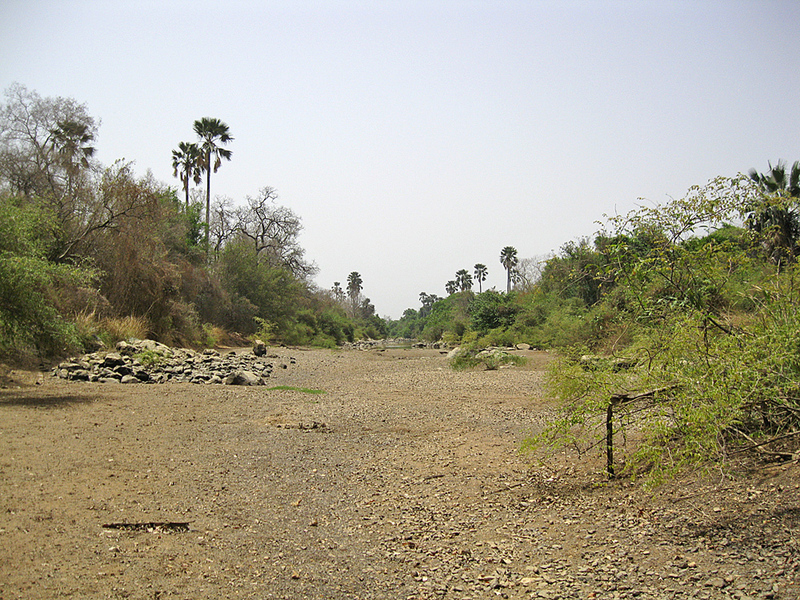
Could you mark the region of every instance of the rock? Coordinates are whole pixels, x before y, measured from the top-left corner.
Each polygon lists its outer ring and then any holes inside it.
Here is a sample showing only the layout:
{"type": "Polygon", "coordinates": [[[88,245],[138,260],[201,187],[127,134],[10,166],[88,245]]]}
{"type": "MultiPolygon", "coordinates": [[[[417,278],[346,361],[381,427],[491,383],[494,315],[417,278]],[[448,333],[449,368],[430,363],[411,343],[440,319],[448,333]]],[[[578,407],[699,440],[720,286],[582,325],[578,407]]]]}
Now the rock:
{"type": "Polygon", "coordinates": [[[263,379],[251,371],[243,370],[237,370],[226,377],[223,382],[226,385],[238,385],[247,386],[264,385],[263,379]]]}
{"type": "Polygon", "coordinates": [[[125,360],[121,354],[113,352],[109,352],[105,357],[102,363],[102,367],[112,368],[121,366],[125,364],[125,360]]]}
{"type": "Polygon", "coordinates": [[[120,383],[126,384],[141,383],[139,379],[136,377],[132,375],[126,375],[121,378],[120,383]]]}
{"type": "Polygon", "coordinates": [[[530,344],[524,343],[519,343],[514,347],[518,350],[530,350],[531,348],[530,344]]]}
{"type": "Polygon", "coordinates": [[[83,369],[77,369],[72,371],[71,371],[68,378],[72,380],[79,381],[89,381],[90,375],[88,371],[83,369]]]}
{"type": "Polygon", "coordinates": [[[255,339],[253,346],[253,355],[260,357],[266,355],[267,348],[266,343],[259,339],[255,339]]]}

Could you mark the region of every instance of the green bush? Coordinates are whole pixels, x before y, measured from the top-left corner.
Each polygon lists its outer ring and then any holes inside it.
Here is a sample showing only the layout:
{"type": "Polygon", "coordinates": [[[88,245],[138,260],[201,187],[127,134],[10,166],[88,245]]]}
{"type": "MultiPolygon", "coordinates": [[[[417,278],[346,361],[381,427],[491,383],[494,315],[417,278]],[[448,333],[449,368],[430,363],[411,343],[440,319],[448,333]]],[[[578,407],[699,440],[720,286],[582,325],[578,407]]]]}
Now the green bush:
{"type": "Polygon", "coordinates": [[[56,228],[52,217],[44,210],[10,198],[0,198],[0,353],[9,354],[34,348],[41,356],[61,354],[79,347],[81,342],[76,326],[62,315],[58,308],[60,294],[75,288],[90,285],[96,274],[93,270],[73,265],[52,263],[47,258],[52,240],[51,232],[56,228]]]}
{"type": "Polygon", "coordinates": [[[481,366],[486,370],[496,370],[504,365],[521,365],[525,363],[525,358],[510,353],[498,348],[485,349],[476,345],[458,347],[455,353],[450,359],[450,365],[452,369],[457,371],[471,369],[481,366]]]}

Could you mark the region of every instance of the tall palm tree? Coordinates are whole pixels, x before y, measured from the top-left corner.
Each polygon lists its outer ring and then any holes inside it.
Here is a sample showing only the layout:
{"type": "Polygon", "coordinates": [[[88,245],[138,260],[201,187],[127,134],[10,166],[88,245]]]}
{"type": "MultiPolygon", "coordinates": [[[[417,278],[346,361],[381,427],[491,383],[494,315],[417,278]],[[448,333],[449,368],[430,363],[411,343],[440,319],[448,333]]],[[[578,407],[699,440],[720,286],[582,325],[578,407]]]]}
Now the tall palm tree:
{"type": "Polygon", "coordinates": [[[198,145],[194,143],[180,142],[177,150],[172,150],[172,164],[174,171],[173,175],[180,178],[185,192],[185,197],[186,207],[189,208],[189,183],[191,179],[196,185],[201,182],[204,169],[203,162],[203,155],[198,145]]]}
{"type": "Polygon", "coordinates": [[[473,283],[472,277],[466,269],[462,269],[456,272],[456,282],[459,289],[463,291],[471,290],[473,283]]]}
{"type": "Polygon", "coordinates": [[[767,197],[765,202],[749,207],[746,226],[764,236],[764,245],[772,261],[779,265],[785,261],[793,262],[798,249],[797,244],[800,237],[800,217],[797,210],[797,201],[800,197],[800,161],[795,161],[788,174],[785,163],[778,161],[775,166],[768,162],[769,170],[766,174],[760,174],[754,169],[749,170],[749,176],[767,197]]]}
{"type": "Polygon", "coordinates": [[[56,127],[50,131],[53,149],[66,173],[67,179],[67,194],[71,193],[76,178],[82,168],[89,169],[89,160],[94,154],[96,149],[91,144],[94,140],[94,135],[88,124],[70,120],[65,120],[57,123],[56,127]]]}
{"type": "Polygon", "coordinates": [[[194,130],[200,140],[200,148],[204,161],[203,168],[207,175],[206,215],[205,236],[206,255],[208,254],[209,246],[210,200],[210,183],[212,168],[212,156],[213,160],[213,172],[217,171],[221,164],[222,159],[230,160],[232,152],[219,146],[218,144],[226,144],[234,139],[230,134],[228,125],[216,118],[205,117],[194,122],[194,130]]]}
{"type": "Polygon", "coordinates": [[[347,282],[347,286],[348,294],[350,298],[352,306],[353,316],[355,317],[358,305],[358,301],[359,295],[362,289],[362,284],[363,282],[359,273],[354,271],[349,274],[347,282]]]}
{"type": "Polygon", "coordinates": [[[455,280],[451,280],[446,283],[445,288],[448,295],[451,295],[455,293],[458,289],[458,285],[456,281],[455,280]]]}
{"type": "Polygon", "coordinates": [[[507,293],[510,293],[512,282],[512,273],[514,269],[518,264],[517,251],[513,246],[507,246],[502,249],[500,256],[500,262],[507,271],[507,293]]]}
{"type": "Polygon", "coordinates": [[[479,293],[482,293],[482,282],[486,280],[488,272],[486,265],[479,263],[474,266],[474,276],[479,285],[479,293]]]}

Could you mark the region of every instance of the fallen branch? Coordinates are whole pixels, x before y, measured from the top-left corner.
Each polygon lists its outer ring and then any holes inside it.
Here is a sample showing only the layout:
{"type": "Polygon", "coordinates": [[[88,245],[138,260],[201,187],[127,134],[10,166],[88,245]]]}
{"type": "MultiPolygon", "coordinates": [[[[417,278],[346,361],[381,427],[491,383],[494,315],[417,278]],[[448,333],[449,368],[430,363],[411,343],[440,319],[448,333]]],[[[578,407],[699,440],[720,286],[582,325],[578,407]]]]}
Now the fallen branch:
{"type": "Polygon", "coordinates": [[[484,497],[486,496],[504,492],[521,486],[525,485],[525,481],[511,485],[507,486],[503,488],[484,493],[484,497]]]}
{"type": "Polygon", "coordinates": [[[760,443],[757,442],[751,437],[739,429],[733,428],[734,431],[746,439],[751,445],[735,451],[733,452],[741,452],[750,450],[754,450],[764,455],[778,457],[787,460],[791,460],[795,458],[795,454],[790,452],[778,452],[766,450],[763,446],[764,446],[777,441],[793,437],[800,435],[800,431],[797,431],[772,438],[760,443]]]}
{"type": "Polygon", "coordinates": [[[140,523],[110,523],[101,525],[103,528],[112,529],[136,531],[156,532],[161,531],[189,532],[189,528],[190,522],[142,522],[140,523]]]}

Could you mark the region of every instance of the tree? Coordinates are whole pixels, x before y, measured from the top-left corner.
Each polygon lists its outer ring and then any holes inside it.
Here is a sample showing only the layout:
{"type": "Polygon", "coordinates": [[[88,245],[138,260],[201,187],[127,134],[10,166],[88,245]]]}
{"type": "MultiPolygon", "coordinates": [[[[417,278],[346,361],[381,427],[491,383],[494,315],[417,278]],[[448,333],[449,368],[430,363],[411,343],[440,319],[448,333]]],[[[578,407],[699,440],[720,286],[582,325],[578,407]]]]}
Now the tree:
{"type": "Polygon", "coordinates": [[[354,317],[357,313],[359,296],[362,289],[362,284],[363,282],[359,273],[354,271],[349,274],[347,284],[348,295],[351,301],[352,313],[354,317]]]}
{"type": "Polygon", "coordinates": [[[205,242],[207,255],[209,250],[210,198],[210,183],[212,168],[212,156],[213,160],[213,172],[217,171],[221,164],[222,159],[230,160],[233,153],[217,144],[226,144],[235,139],[230,135],[228,125],[216,118],[205,117],[194,122],[194,130],[201,141],[200,147],[204,160],[204,169],[207,176],[206,205],[206,237],[205,242]]]}
{"type": "Polygon", "coordinates": [[[458,285],[456,281],[455,280],[451,280],[446,283],[445,288],[448,295],[451,295],[455,293],[458,289],[458,285]]]}
{"type": "Polygon", "coordinates": [[[788,174],[784,162],[778,161],[774,167],[768,162],[769,168],[768,174],[760,174],[754,169],[749,170],[749,177],[758,187],[765,198],[750,207],[745,221],[747,228],[762,235],[764,248],[772,261],[779,265],[786,262],[794,262],[797,252],[797,243],[800,238],[800,217],[797,210],[797,201],[800,197],[800,162],[796,161],[788,174]]]}
{"type": "Polygon", "coordinates": [[[472,277],[466,269],[462,269],[456,272],[456,283],[460,291],[464,291],[471,290],[472,286],[472,277]]]}
{"type": "Polygon", "coordinates": [[[203,155],[198,145],[194,143],[180,142],[177,150],[172,150],[172,164],[174,171],[173,175],[180,178],[185,192],[186,204],[187,210],[189,206],[189,183],[191,179],[196,185],[201,182],[204,169],[203,164],[203,155]]]}
{"type": "Polygon", "coordinates": [[[434,294],[428,294],[425,292],[420,292],[419,299],[422,306],[419,312],[419,316],[423,318],[430,314],[432,310],[433,306],[440,298],[434,294]]]}
{"type": "Polygon", "coordinates": [[[474,266],[474,276],[479,285],[479,293],[482,293],[482,282],[486,280],[488,272],[486,265],[479,263],[474,266]]]}
{"type": "Polygon", "coordinates": [[[72,120],[65,120],[58,123],[56,127],[51,132],[54,151],[66,173],[66,194],[71,194],[82,169],[88,170],[90,166],[89,159],[95,154],[95,149],[91,144],[95,137],[89,123],[72,120]]]}
{"type": "Polygon", "coordinates": [[[513,246],[507,246],[502,249],[500,256],[500,261],[507,272],[507,293],[510,293],[512,284],[512,273],[514,269],[518,264],[517,251],[513,246]]]}
{"type": "Polygon", "coordinates": [[[299,244],[297,239],[302,229],[301,219],[290,209],[276,204],[277,194],[274,188],[264,187],[255,198],[248,196],[246,200],[247,205],[236,210],[234,230],[253,243],[255,249],[261,260],[266,262],[272,266],[285,268],[300,280],[315,274],[316,270],[315,264],[304,261],[304,250],[299,244]]]}
{"type": "Polygon", "coordinates": [[[344,300],[345,295],[343,290],[341,287],[341,282],[336,281],[338,282],[334,282],[333,287],[331,291],[334,299],[340,303],[344,300]]]}
{"type": "Polygon", "coordinates": [[[59,221],[68,219],[73,211],[74,192],[79,176],[90,168],[89,159],[95,152],[90,144],[97,136],[97,126],[84,105],[70,98],[45,98],[19,84],[14,84],[5,91],[6,103],[0,107],[0,184],[5,184],[11,193],[29,199],[36,197],[51,204],[58,215],[59,221]]]}

